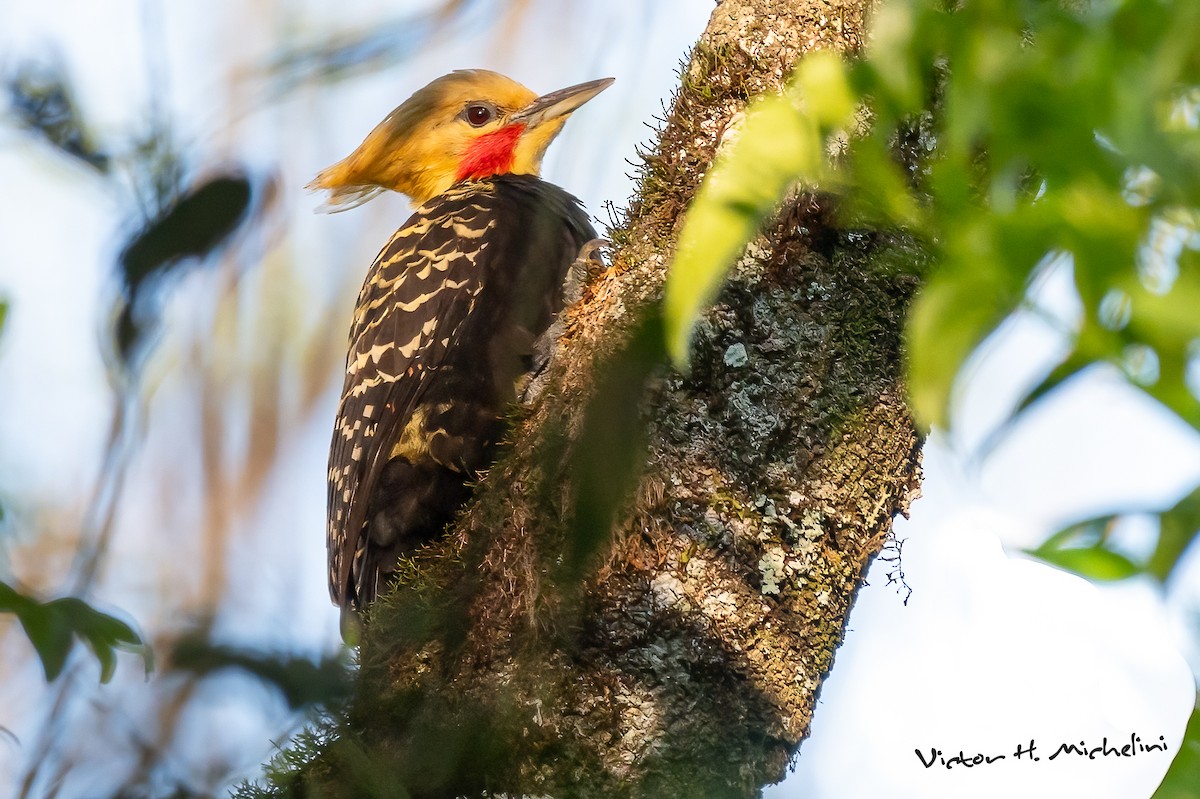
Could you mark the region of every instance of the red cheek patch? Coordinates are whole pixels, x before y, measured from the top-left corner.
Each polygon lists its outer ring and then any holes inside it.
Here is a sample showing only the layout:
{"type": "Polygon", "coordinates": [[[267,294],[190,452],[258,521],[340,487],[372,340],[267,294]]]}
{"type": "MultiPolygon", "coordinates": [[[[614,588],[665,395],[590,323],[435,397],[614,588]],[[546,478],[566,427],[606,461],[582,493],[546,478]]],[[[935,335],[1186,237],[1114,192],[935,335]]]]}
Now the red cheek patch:
{"type": "Polygon", "coordinates": [[[455,180],[478,179],[510,171],[513,165],[516,144],[525,129],[524,124],[509,124],[493,132],[479,137],[469,146],[461,161],[455,180]]]}

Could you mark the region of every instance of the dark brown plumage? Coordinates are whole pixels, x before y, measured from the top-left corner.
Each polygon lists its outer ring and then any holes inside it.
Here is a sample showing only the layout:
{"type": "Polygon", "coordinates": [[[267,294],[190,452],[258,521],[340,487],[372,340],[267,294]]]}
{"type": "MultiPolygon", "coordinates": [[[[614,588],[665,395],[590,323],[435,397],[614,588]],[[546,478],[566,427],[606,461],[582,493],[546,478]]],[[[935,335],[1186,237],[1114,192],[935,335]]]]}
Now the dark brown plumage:
{"type": "Polygon", "coordinates": [[[352,325],[346,375],[330,453],[328,540],[331,596],[336,604],[360,610],[382,590],[399,554],[440,533],[469,495],[469,483],[492,459],[506,407],[515,400],[515,384],[529,371],[534,341],[545,332],[562,306],[563,281],[580,248],[595,235],[576,198],[532,175],[501,175],[460,183],[420,207],[377,256],[360,294],[352,325]]]}

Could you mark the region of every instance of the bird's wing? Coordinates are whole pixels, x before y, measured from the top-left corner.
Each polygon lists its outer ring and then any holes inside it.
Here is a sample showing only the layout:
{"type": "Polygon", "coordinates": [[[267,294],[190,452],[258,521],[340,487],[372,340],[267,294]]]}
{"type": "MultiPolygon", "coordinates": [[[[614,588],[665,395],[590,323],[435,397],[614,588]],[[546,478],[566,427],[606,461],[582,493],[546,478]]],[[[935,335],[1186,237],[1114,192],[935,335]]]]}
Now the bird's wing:
{"type": "Polygon", "coordinates": [[[392,447],[400,440],[431,380],[455,345],[483,284],[481,270],[474,267],[478,250],[462,246],[463,242],[479,237],[494,220],[486,220],[486,209],[462,195],[443,195],[419,209],[385,246],[375,260],[360,293],[352,324],[346,374],[331,446],[328,479],[328,542],[330,593],[335,602],[344,605],[356,551],[366,545],[364,530],[372,488],[389,459],[392,447]]]}

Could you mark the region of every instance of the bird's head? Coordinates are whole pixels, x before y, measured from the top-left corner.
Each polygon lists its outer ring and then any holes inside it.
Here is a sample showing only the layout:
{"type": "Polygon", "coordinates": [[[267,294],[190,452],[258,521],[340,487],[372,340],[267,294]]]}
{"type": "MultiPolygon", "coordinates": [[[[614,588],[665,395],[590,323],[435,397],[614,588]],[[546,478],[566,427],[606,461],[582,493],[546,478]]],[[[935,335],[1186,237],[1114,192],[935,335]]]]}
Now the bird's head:
{"type": "Polygon", "coordinates": [[[417,205],[443,192],[459,181],[501,174],[538,174],[546,147],[560,131],[570,113],[612,84],[612,77],[577,85],[538,97],[526,87],[498,73],[485,70],[462,70],[440,77],[418,91],[388,115],[349,156],[319,173],[307,188],[331,191],[324,210],[339,211],[357,206],[385,189],[407,194],[417,205]]]}

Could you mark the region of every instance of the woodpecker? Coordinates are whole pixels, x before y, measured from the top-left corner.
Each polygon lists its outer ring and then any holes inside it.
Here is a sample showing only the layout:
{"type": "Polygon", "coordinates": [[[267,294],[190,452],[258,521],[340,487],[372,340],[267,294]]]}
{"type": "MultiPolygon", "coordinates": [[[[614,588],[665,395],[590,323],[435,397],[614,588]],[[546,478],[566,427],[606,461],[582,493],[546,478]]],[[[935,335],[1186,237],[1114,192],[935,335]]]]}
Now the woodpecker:
{"type": "Polygon", "coordinates": [[[348,157],[320,172],[308,188],[330,191],[325,210],[338,211],[361,204],[386,189],[407,195],[418,208],[381,250],[367,274],[352,317],[345,380],[337,412],[329,459],[327,541],[330,597],[348,615],[365,607],[385,588],[400,556],[441,533],[470,494],[471,483],[492,461],[497,442],[504,432],[503,414],[532,365],[533,347],[563,306],[563,284],[575,256],[596,235],[578,199],[538,177],[543,154],[571,113],[614,82],[607,77],[540,96],[497,72],[464,69],[434,80],[390,113],[348,157]]]}

